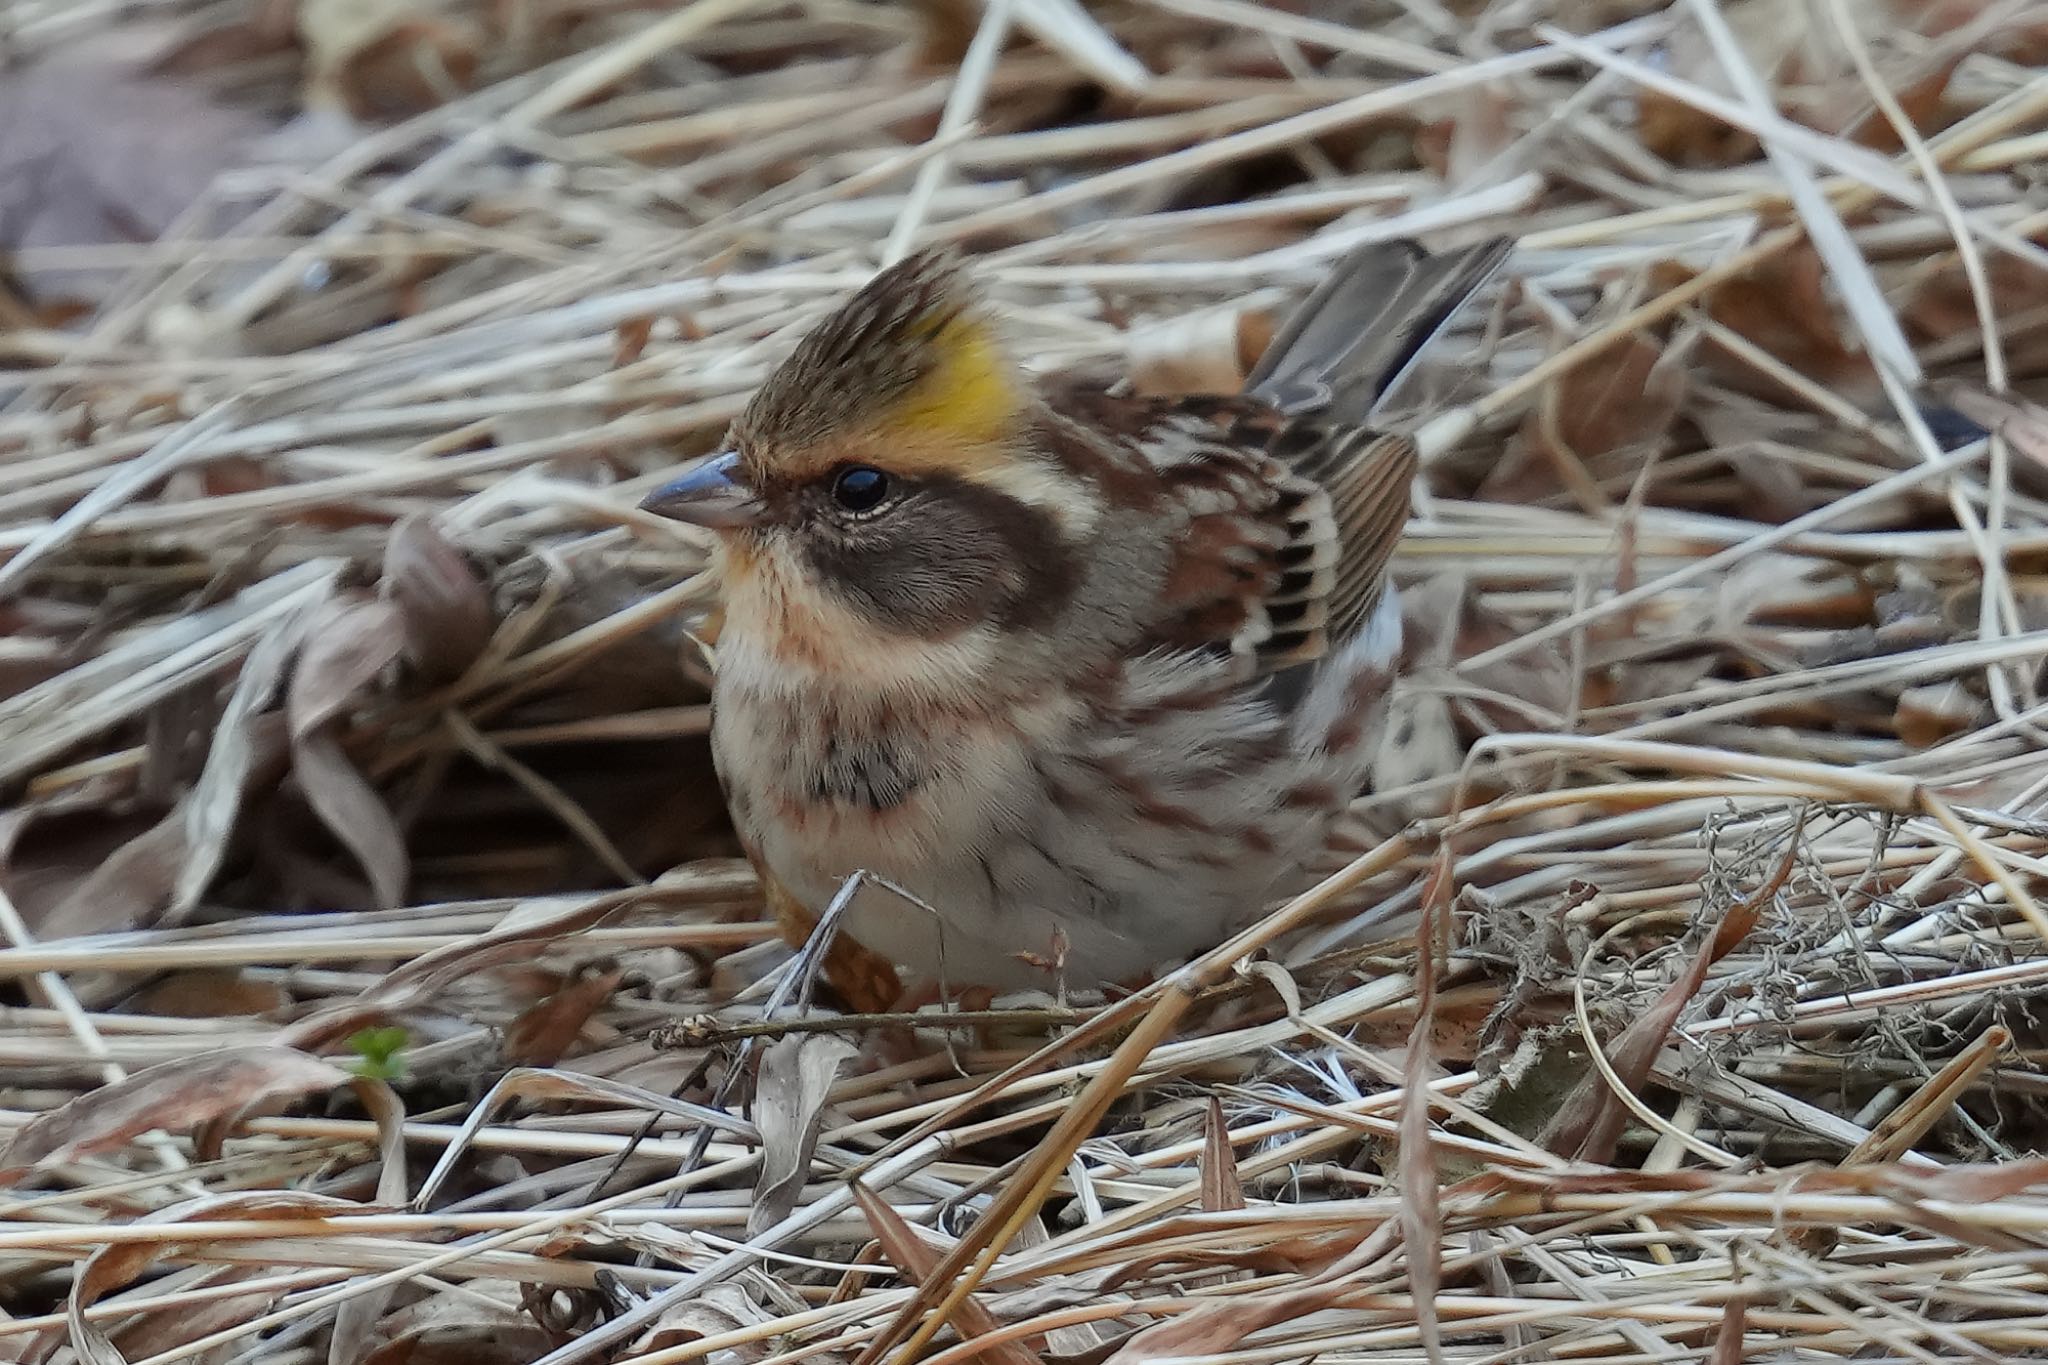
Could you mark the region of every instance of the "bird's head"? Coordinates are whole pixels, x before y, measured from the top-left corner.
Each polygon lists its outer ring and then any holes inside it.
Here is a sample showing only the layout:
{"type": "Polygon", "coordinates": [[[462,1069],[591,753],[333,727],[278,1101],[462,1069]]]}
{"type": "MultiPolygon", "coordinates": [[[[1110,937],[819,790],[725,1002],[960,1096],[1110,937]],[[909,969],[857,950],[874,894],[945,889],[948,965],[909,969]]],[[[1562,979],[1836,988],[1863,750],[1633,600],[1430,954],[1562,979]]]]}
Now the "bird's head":
{"type": "Polygon", "coordinates": [[[727,630],[742,624],[750,601],[821,630],[869,631],[874,638],[944,639],[1029,618],[1063,593],[1072,555],[1064,543],[1088,490],[1042,446],[1035,390],[1004,349],[987,312],[955,260],[929,251],[886,269],[808,335],[759,390],[732,428],[728,448],[647,497],[645,509],[720,532],[728,597],[727,630]]]}

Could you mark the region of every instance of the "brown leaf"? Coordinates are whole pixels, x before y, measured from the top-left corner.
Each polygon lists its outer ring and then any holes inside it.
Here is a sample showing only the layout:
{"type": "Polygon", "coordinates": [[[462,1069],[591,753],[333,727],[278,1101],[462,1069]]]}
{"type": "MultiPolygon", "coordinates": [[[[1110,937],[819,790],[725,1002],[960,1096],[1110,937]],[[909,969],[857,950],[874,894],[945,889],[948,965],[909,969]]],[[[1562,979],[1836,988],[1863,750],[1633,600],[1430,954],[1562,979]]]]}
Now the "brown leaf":
{"type": "Polygon", "coordinates": [[[1661,345],[1640,332],[1606,351],[1599,363],[1577,366],[1546,388],[1537,421],[1537,438],[1554,443],[1583,461],[1657,441],[1667,433],[1687,394],[1684,366],[1669,362],[1661,345]]]}
{"type": "MultiPolygon", "coordinates": [[[[704,1339],[762,1325],[772,1319],[772,1315],[756,1304],[741,1285],[730,1283],[708,1285],[703,1291],[663,1311],[657,1321],[626,1352],[631,1357],[683,1348],[704,1339]]],[[[770,1355],[767,1342],[762,1340],[717,1353],[721,1356],[729,1355],[741,1365],[749,1365],[770,1355]]]]}
{"type": "Polygon", "coordinates": [[[240,63],[295,54],[297,49],[290,10],[295,7],[295,0],[264,0],[255,7],[255,12],[237,20],[202,29],[182,39],[148,66],[154,75],[183,76],[206,76],[240,63]]]}
{"type": "Polygon", "coordinates": [[[1143,1365],[1149,1361],[1192,1355],[1222,1355],[1255,1332],[1323,1309],[1344,1290],[1332,1286],[1274,1294],[1236,1296],[1224,1302],[1210,1304],[1135,1333],[1103,1365],[1143,1365]]]}
{"type": "Polygon", "coordinates": [[[748,1223],[749,1236],[754,1236],[788,1216],[795,1207],[808,1174],[822,1124],[827,1096],[842,1066],[859,1051],[847,1040],[831,1033],[787,1036],[769,1045],[763,1053],[757,1081],[753,1115],[761,1136],[761,1164],[748,1223]]]}
{"type": "Polygon", "coordinates": [[[615,343],[611,362],[613,369],[622,369],[637,362],[644,354],[651,340],[656,318],[652,315],[640,315],[621,322],[615,329],[615,343]]]}
{"type": "MultiPolygon", "coordinates": [[[[1755,136],[1662,91],[1646,89],[1637,92],[1637,134],[1644,146],[1657,155],[1682,166],[1723,167],[1754,159],[1761,147],[1755,136]]],[[[1731,5],[1723,12],[1752,67],[1766,83],[1774,83],[1806,36],[1807,22],[1801,5],[1731,5]]],[[[1718,95],[1730,92],[1725,71],[1711,43],[1696,24],[1676,25],[1663,54],[1665,66],[1674,77],[1718,95]]]]}
{"type": "Polygon", "coordinates": [[[518,1016],[505,1030],[502,1050],[506,1061],[516,1065],[546,1067],[555,1065],[576,1044],[594,1014],[607,1003],[623,978],[623,970],[615,967],[567,983],[518,1016]]]}
{"type": "Polygon", "coordinates": [[[368,878],[379,907],[396,908],[409,875],[409,860],[400,831],[386,804],[344,753],[338,733],[341,721],[360,693],[396,659],[404,636],[397,608],[389,602],[361,598],[325,603],[312,614],[288,695],[294,776],[319,819],[351,853],[368,878]]]}
{"type": "MultiPolygon", "coordinates": [[[[1708,294],[1707,311],[1714,319],[1805,376],[1837,388],[1861,392],[1875,386],[1875,373],[1868,359],[1845,343],[1836,308],[1825,291],[1825,268],[1812,246],[1801,243],[1778,253],[1743,276],[1725,282],[1708,294]]],[[[1709,344],[1704,355],[1731,382],[1778,397],[1792,397],[1745,362],[1722,358],[1720,349],[1709,344]]],[[[1657,272],[1664,282],[1685,276],[1685,270],[1668,266],[1657,272]]]]}
{"type": "MultiPolygon", "coordinates": [[[[285,1294],[281,1288],[226,1297],[184,1307],[173,1313],[146,1313],[112,1336],[119,1353],[130,1359],[146,1359],[170,1351],[270,1311],[285,1294]]],[[[205,1286],[214,1289],[274,1274],[277,1268],[271,1264],[222,1268],[207,1276],[205,1286]]]]}
{"type": "MultiPolygon", "coordinates": [[[[1212,310],[1174,318],[1132,330],[1125,335],[1125,367],[1135,392],[1147,395],[1223,394],[1239,392],[1250,367],[1245,363],[1248,340],[1271,339],[1273,324],[1269,314],[1248,311],[1212,310]]],[[[1255,363],[1258,351],[1250,352],[1255,363]]]]}
{"type": "MultiPolygon", "coordinates": [[[[169,813],[135,833],[135,823],[123,818],[74,819],[53,830],[44,830],[17,856],[0,856],[0,870],[32,929],[50,928],[62,937],[122,931],[156,923],[176,902],[175,888],[182,871],[192,867],[188,855],[195,829],[212,830],[212,818],[199,818],[210,802],[240,801],[242,790],[227,793],[227,777],[237,778],[241,789],[273,781],[282,769],[283,739],[280,717],[253,717],[235,742],[242,756],[218,782],[204,780],[169,813]]],[[[18,825],[0,824],[0,855],[10,854],[18,825]]],[[[39,818],[33,809],[0,818],[6,820],[39,818]]],[[[216,738],[216,751],[229,743],[224,735],[216,738]]],[[[212,757],[207,772],[215,771],[212,757]]]]}
{"type": "Polygon", "coordinates": [[[394,121],[433,109],[473,88],[479,59],[476,34],[466,26],[446,22],[414,19],[403,23],[350,55],[334,74],[349,114],[359,120],[394,121]]]}
{"type": "Polygon", "coordinates": [[[1743,1298],[1731,1298],[1724,1306],[1722,1318],[1717,1330],[1709,1365],[1740,1365],[1746,1354],[1743,1341],[1747,1307],[1743,1298]]]}
{"type": "Polygon", "coordinates": [[[404,633],[404,651],[409,662],[431,681],[445,681],[460,675],[483,651],[493,632],[493,617],[488,592],[467,561],[425,515],[413,515],[402,520],[393,528],[384,557],[382,589],[398,608],[404,633]]]}
{"type": "Polygon", "coordinates": [[[1480,173],[1487,172],[1521,135],[1514,118],[1516,102],[1507,85],[1494,83],[1473,86],[1455,97],[1456,113],[1452,116],[1443,156],[1442,175],[1448,192],[1472,186],[1480,173]]]}
{"type": "Polygon", "coordinates": [[[38,1164],[58,1165],[117,1146],[151,1129],[179,1130],[204,1122],[220,1114],[240,1110],[271,1096],[300,1095],[349,1083],[351,1075],[329,1063],[293,1049],[268,1045],[216,1050],[159,1064],[72,1100],[22,1126],[0,1155],[0,1181],[17,1178],[38,1164]]]}
{"type": "Polygon", "coordinates": [[[235,968],[202,968],[171,973],[143,989],[130,1000],[126,1008],[137,1014],[173,1018],[210,1019],[267,1015],[285,1008],[291,1001],[290,995],[276,983],[252,980],[235,968]]]}
{"type": "MultiPolygon", "coordinates": [[[[1808,6],[1773,0],[1724,0],[1721,10],[1750,67],[1769,85],[1776,87],[1779,102],[1792,119],[1830,135],[1851,137],[1867,146],[1894,152],[1900,145],[1888,119],[1874,111],[1832,23],[1808,6]]],[[[1945,126],[1947,84],[1961,53],[1925,55],[1926,44],[1908,46],[1887,42],[1893,28],[1926,30],[1923,0],[1865,0],[1850,8],[1889,88],[1896,94],[1911,123],[1924,135],[1945,126]]],[[[1638,93],[1638,134],[1647,148],[1680,165],[1719,167],[1755,159],[1761,152],[1757,138],[1667,93],[1645,90],[1638,93]]],[[[1727,98],[1731,88],[1720,56],[1698,25],[1677,26],[1664,52],[1672,76],[1727,98]]]]}
{"type": "Polygon", "coordinates": [[[358,1002],[394,1009],[430,996],[454,982],[503,963],[532,957],[539,947],[588,929],[640,899],[634,892],[595,897],[536,919],[513,913],[501,927],[477,938],[436,949],[393,971],[364,991],[358,1002]]]}
{"type": "Polygon", "coordinates": [[[949,71],[955,70],[963,59],[981,22],[980,12],[971,0],[911,0],[907,7],[916,15],[918,40],[912,60],[917,67],[949,71]]]}
{"type": "MultiPolygon", "coordinates": [[[[128,930],[151,924],[169,902],[174,881],[183,862],[185,846],[183,813],[176,809],[139,833],[124,841],[41,913],[29,912],[30,927],[67,937],[128,930]]],[[[74,874],[67,869],[48,873],[60,884],[74,874]]],[[[24,897],[31,907],[39,897],[24,897]]]]}
{"type": "MultiPolygon", "coordinates": [[[[167,1240],[111,1243],[92,1253],[78,1273],[66,1303],[71,1345],[81,1360],[91,1365],[126,1365],[126,1359],[96,1324],[85,1318],[85,1310],[110,1292],[144,1274],[158,1259],[178,1255],[183,1243],[167,1240]]],[[[289,1226],[292,1233],[303,1237],[307,1220],[326,1220],[333,1215],[365,1212],[365,1206],[311,1193],[265,1192],[200,1199],[174,1205],[139,1221],[152,1225],[174,1225],[273,1218],[289,1226]]],[[[196,1229],[192,1241],[203,1240],[203,1230],[196,1229]]]]}
{"type": "MultiPolygon", "coordinates": [[[[1646,1085],[1652,1066],[1684,1008],[1704,984],[1708,970],[1743,941],[1760,920],[1763,911],[1792,872],[1800,848],[1796,833],[1777,869],[1755,894],[1727,910],[1711,939],[1693,956],[1685,972],[1665,989],[1649,1009],[1635,1019],[1606,1051],[1613,1072],[1632,1093],[1646,1085]]],[[[1541,1144],[1552,1152],[1593,1163],[1609,1162],[1630,1112],[1597,1069],[1584,1076],[1543,1135],[1541,1144]]]]}
{"type": "Polygon", "coordinates": [[[290,629],[273,629],[258,641],[243,664],[240,675],[214,730],[200,778],[181,803],[184,830],[185,860],[173,889],[169,911],[175,917],[189,910],[207,890],[227,852],[227,845],[248,791],[259,775],[268,780],[283,760],[282,733],[273,718],[264,714],[278,689],[297,643],[290,629]]]}
{"type": "MultiPolygon", "coordinates": [[[[925,1284],[939,1267],[940,1255],[882,1196],[857,1179],[851,1183],[852,1194],[874,1234],[884,1256],[910,1284],[925,1284]]],[[[1000,1324],[988,1307],[971,1295],[955,1312],[954,1325],[964,1339],[978,1339],[998,1332],[1000,1324]]],[[[984,1347],[978,1356],[994,1365],[1039,1365],[1041,1357],[1022,1341],[1006,1341],[984,1347]]]]}
{"type": "Polygon", "coordinates": [[[1973,728],[1987,709],[1987,704],[1956,679],[1904,689],[1895,707],[1894,726],[1900,740],[1915,749],[1927,749],[1955,735],[1973,728]]]}
{"type": "Polygon", "coordinates": [[[323,823],[349,851],[368,878],[373,896],[380,909],[394,909],[400,903],[409,873],[409,860],[402,836],[391,813],[370,783],[356,770],[333,735],[321,732],[293,739],[293,772],[308,802],[323,823]]]}
{"type": "Polygon", "coordinates": [[[289,692],[289,714],[294,737],[314,731],[343,716],[369,685],[397,658],[404,636],[404,625],[394,604],[358,596],[326,603],[311,614],[289,692]]]}
{"type": "Polygon", "coordinates": [[[1950,405],[1966,418],[2005,437],[2015,451],[2048,468],[2048,408],[2021,398],[1997,395],[1954,386],[1946,395],[1950,405]]]}
{"type": "MultiPolygon", "coordinates": [[[[386,1206],[403,1205],[408,1191],[403,1102],[385,1081],[365,1077],[354,1080],[353,1088],[376,1123],[380,1138],[377,1201],[386,1206]]],[[[328,1365],[355,1365],[368,1351],[375,1324],[383,1318],[399,1286],[388,1283],[351,1296],[338,1307],[329,1341],[328,1365]]]]}
{"type": "Polygon", "coordinates": [[[1430,1083],[1436,1073],[1431,1048],[1437,974],[1451,938],[1452,863],[1449,842],[1441,842],[1421,895],[1422,914],[1415,979],[1415,1024],[1409,1038],[1402,1067],[1403,1092],[1398,1127],[1401,1196],[1399,1220],[1411,1295],[1416,1306],[1417,1324],[1426,1356],[1433,1361],[1441,1356],[1441,1335],[1435,1305],[1442,1278],[1441,1246],[1442,1228],[1435,1149],[1430,1137],[1430,1083]]]}
{"type": "MultiPolygon", "coordinates": [[[[1956,253],[1931,258],[1928,264],[1939,267],[1920,276],[1901,308],[1901,318],[1917,339],[1940,343],[1961,336],[1977,337],[1980,331],[1974,293],[1956,253]]],[[[2010,316],[2048,307],[2048,277],[2034,262],[1998,253],[1983,261],[1988,291],[2000,315],[2010,316]]],[[[2038,233],[2032,240],[2037,247],[2043,244],[2038,233]]]]}
{"type": "MultiPolygon", "coordinates": [[[[36,1350],[36,1338],[30,1334],[19,1332],[9,1332],[0,1336],[0,1365],[28,1365],[31,1361],[38,1365],[52,1352],[36,1350]]],[[[0,1328],[5,1328],[13,1324],[17,1319],[0,1307],[0,1328]]]]}
{"type": "Polygon", "coordinates": [[[1240,1210],[1248,1207],[1220,1099],[1211,1096],[1205,1123],[1204,1153],[1200,1166],[1202,1206],[1207,1211],[1240,1210]]]}
{"type": "Polygon", "coordinates": [[[478,34],[467,25],[420,13],[422,7],[405,0],[300,0],[299,33],[308,54],[308,84],[305,99],[308,108],[340,108],[356,119],[398,119],[434,108],[470,87],[476,75],[478,34]]]}
{"type": "MultiPolygon", "coordinates": [[[[1960,55],[1941,63],[1933,70],[1893,91],[1909,125],[1924,137],[1943,131],[1951,121],[1947,96],[1951,80],[1961,59],[1960,55]]],[[[1854,141],[1885,154],[1903,151],[1904,143],[1890,119],[1873,109],[1859,118],[1848,132],[1854,141]]],[[[1810,119],[1825,131],[1833,131],[1817,120],[1810,119]]]]}
{"type": "Polygon", "coordinates": [[[467,1285],[462,1292],[440,1292],[384,1317],[367,1336],[359,1365],[529,1365],[561,1342],[514,1304],[482,1301],[492,1288],[486,1280],[467,1285]]]}

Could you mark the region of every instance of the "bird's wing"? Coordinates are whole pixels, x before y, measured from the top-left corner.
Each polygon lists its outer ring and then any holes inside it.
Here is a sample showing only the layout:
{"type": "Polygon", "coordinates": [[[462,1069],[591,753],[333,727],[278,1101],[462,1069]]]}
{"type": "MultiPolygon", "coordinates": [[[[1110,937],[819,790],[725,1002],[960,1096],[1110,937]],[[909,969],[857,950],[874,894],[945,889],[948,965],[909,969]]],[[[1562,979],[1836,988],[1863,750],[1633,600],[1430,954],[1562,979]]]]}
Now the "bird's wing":
{"type": "Polygon", "coordinates": [[[1311,662],[1359,631],[1381,593],[1389,561],[1405,522],[1419,460],[1410,439],[1371,429],[1369,417],[1434,336],[1498,269],[1512,242],[1499,238],[1435,255],[1406,240],[1362,246],[1343,259],[1280,330],[1238,395],[1141,398],[1075,384],[1054,395],[1055,406],[1107,436],[1156,476],[1176,539],[1151,638],[1166,648],[1226,648],[1253,661],[1261,674],[1311,662]]]}
{"type": "Polygon", "coordinates": [[[1259,398],[1247,396],[1129,397],[1076,387],[1056,396],[1056,406],[1092,432],[1109,435],[1143,472],[1169,548],[1168,570],[1149,613],[1143,646],[1170,649],[1224,649],[1247,660],[1259,675],[1314,661],[1358,629],[1384,581],[1386,566],[1405,520],[1416,458],[1409,441],[1287,417],[1259,398]]]}
{"type": "Polygon", "coordinates": [[[1244,389],[1291,415],[1315,414],[1331,425],[1368,426],[1381,401],[1400,384],[1424,349],[1496,272],[1512,250],[1512,238],[1498,237],[1434,254],[1406,238],[1367,244],[1345,256],[1281,327],[1246,380],[1244,389]]]}

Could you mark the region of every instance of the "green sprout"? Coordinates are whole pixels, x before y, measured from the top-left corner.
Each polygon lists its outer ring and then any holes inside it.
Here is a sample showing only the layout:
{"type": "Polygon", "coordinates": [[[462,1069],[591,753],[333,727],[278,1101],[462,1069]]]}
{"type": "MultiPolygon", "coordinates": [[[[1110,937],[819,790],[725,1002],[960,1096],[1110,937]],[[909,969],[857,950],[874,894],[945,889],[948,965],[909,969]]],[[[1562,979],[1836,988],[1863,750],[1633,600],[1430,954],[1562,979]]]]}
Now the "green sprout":
{"type": "Polygon", "coordinates": [[[349,1046],[359,1057],[350,1067],[355,1073],[366,1078],[394,1082],[402,1080],[407,1072],[403,1051],[410,1039],[408,1030],[400,1026],[386,1026],[360,1030],[349,1039],[349,1046]]]}

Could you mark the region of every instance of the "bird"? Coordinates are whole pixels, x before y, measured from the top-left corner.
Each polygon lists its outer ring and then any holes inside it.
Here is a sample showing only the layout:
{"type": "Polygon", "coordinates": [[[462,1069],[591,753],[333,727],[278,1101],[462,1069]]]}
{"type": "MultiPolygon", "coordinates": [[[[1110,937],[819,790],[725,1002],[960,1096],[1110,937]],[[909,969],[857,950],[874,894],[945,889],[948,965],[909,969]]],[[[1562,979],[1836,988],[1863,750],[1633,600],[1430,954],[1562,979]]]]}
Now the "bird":
{"type": "Polygon", "coordinates": [[[744,406],[721,448],[644,498],[644,511],[711,530],[720,599],[711,694],[713,761],[740,839],[785,939],[800,945],[849,883],[822,975],[851,1009],[888,1010],[923,992],[1121,989],[1214,946],[1281,896],[1303,888],[1341,813],[1366,787],[1400,653],[1402,618],[1388,563],[1410,512],[1418,455],[1411,437],[1373,425],[1386,395],[1511,251],[1509,238],[1434,253],[1407,239],[1368,243],[1345,254],[1280,327],[1237,393],[1139,395],[1125,377],[1082,368],[1035,375],[1017,361],[998,317],[964,260],[947,247],[921,251],[883,269],[800,340],[744,406]]]}

